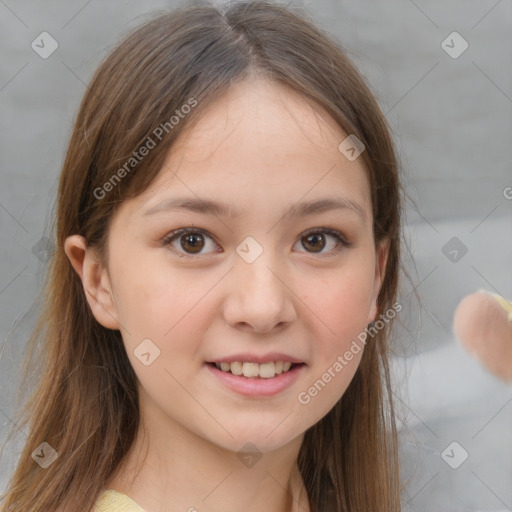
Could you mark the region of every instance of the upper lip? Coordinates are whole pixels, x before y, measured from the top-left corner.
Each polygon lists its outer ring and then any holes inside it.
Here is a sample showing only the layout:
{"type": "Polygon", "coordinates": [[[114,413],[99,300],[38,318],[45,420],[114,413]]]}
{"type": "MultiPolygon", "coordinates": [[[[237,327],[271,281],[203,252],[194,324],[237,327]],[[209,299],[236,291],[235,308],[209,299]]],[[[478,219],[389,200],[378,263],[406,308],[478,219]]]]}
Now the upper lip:
{"type": "Polygon", "coordinates": [[[261,363],[282,361],[285,362],[289,362],[297,364],[304,363],[300,359],[286,354],[275,352],[265,354],[245,353],[241,353],[206,361],[210,363],[219,363],[224,362],[228,363],[237,362],[246,362],[261,363]]]}

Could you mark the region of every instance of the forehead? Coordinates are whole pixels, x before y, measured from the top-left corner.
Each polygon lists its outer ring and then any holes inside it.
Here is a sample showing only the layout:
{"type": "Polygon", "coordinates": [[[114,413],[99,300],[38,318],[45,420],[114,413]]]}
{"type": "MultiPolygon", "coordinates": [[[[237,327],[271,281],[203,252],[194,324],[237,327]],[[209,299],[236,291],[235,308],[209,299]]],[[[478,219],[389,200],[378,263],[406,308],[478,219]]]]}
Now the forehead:
{"type": "Polygon", "coordinates": [[[243,147],[251,150],[251,138],[259,147],[266,146],[279,149],[283,155],[290,148],[297,150],[297,144],[304,145],[302,153],[335,149],[346,135],[332,117],[320,106],[283,83],[260,77],[255,77],[234,83],[226,93],[205,108],[200,119],[190,130],[186,130],[174,145],[174,153],[192,147],[199,158],[206,155],[208,150],[214,151],[220,146],[225,138],[229,136],[232,141],[243,142],[243,147]]]}
{"type": "Polygon", "coordinates": [[[369,207],[369,185],[362,158],[351,162],[341,154],[337,146],[348,136],[328,113],[286,85],[260,78],[234,83],[228,92],[208,106],[197,121],[181,134],[172,147],[159,174],[147,191],[137,199],[141,207],[165,198],[169,191],[184,193],[190,198],[216,198],[234,204],[234,210],[246,210],[248,205],[262,204],[291,203],[302,198],[311,199],[327,192],[339,192],[362,205],[365,210],[369,207]]]}

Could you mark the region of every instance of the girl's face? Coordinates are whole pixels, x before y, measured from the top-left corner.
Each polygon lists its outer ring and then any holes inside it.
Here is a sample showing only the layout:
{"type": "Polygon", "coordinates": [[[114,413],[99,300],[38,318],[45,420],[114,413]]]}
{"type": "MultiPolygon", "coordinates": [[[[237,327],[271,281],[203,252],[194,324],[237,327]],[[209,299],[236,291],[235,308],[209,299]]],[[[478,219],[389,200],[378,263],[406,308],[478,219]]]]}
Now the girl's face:
{"type": "MultiPolygon", "coordinates": [[[[376,251],[373,238],[370,190],[361,157],[350,162],[337,147],[348,136],[333,121],[285,86],[259,79],[235,84],[226,95],[207,109],[200,121],[173,146],[161,171],[147,191],[121,204],[112,221],[108,244],[108,268],[101,273],[102,282],[112,295],[112,303],[105,298],[94,314],[102,324],[121,331],[129,359],[140,382],[141,414],[146,425],[182,428],[218,446],[237,452],[248,442],[264,453],[294,440],[329,412],[346,390],[362,357],[364,346],[357,337],[376,316],[376,302],[388,249],[376,251]],[[252,362],[293,361],[303,363],[288,374],[271,378],[235,377],[214,369],[211,362],[252,362]]],[[[276,365],[244,365],[246,370],[273,371],[276,365]]]]}

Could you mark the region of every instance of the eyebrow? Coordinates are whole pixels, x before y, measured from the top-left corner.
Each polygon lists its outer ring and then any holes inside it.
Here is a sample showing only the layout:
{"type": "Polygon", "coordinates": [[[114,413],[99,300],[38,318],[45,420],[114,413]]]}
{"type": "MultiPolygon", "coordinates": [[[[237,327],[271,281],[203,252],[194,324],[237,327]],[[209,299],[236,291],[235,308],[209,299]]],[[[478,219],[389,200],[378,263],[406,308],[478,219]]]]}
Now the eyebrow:
{"type": "MultiPolygon", "coordinates": [[[[232,218],[241,215],[241,211],[233,209],[230,205],[209,199],[187,198],[170,198],[161,202],[144,212],[144,216],[148,216],[158,212],[183,209],[198,213],[232,218]]],[[[364,222],[366,219],[366,213],[360,204],[342,196],[330,198],[325,198],[298,203],[291,206],[284,212],[283,217],[293,216],[300,217],[321,213],[329,210],[338,209],[349,210],[355,212],[364,222]]]]}

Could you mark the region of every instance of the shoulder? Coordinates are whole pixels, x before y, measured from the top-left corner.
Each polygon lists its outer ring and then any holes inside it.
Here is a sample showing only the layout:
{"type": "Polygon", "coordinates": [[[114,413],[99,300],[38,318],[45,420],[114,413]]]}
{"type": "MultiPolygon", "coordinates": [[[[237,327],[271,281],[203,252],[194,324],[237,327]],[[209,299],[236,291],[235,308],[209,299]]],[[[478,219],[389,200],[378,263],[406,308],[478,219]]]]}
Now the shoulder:
{"type": "Polygon", "coordinates": [[[107,489],[101,493],[95,505],[94,512],[146,512],[138,504],[126,495],[120,492],[111,489],[107,489]]]}

